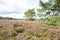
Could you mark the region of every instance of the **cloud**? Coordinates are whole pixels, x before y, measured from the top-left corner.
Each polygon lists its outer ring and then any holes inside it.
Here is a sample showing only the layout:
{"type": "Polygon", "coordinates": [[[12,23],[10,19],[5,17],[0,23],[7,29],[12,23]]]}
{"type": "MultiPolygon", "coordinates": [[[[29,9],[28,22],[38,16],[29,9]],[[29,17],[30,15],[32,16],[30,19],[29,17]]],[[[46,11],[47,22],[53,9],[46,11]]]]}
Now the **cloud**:
{"type": "Polygon", "coordinates": [[[24,14],[25,11],[30,8],[30,9],[33,8],[38,8],[40,7],[36,4],[38,4],[38,0],[0,0],[0,16],[5,16],[10,17],[20,18],[21,17],[22,18],[24,14]],[[9,15],[10,15],[11,16],[9,16],[9,15]]]}
{"type": "Polygon", "coordinates": [[[0,16],[7,17],[11,17],[21,19],[23,19],[22,15],[23,16],[25,15],[21,14],[11,13],[13,14],[0,14],[0,16]]]}

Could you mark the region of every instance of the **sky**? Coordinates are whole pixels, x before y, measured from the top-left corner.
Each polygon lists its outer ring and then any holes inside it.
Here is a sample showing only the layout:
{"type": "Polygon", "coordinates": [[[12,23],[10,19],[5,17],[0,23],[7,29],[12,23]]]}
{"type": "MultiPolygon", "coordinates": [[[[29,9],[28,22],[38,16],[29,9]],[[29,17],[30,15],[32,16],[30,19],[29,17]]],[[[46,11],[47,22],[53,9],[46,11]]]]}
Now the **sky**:
{"type": "Polygon", "coordinates": [[[18,18],[22,19],[24,15],[24,12],[28,10],[29,9],[35,8],[39,8],[39,0],[0,0],[0,16],[7,17],[18,18]]]}

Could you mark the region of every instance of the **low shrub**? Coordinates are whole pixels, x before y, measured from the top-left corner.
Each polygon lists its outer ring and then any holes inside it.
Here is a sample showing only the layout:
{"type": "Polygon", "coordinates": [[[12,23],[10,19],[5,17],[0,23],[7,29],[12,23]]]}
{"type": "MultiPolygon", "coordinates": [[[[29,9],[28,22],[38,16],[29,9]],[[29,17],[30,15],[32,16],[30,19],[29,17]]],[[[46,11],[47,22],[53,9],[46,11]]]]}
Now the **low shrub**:
{"type": "Polygon", "coordinates": [[[13,29],[18,33],[23,33],[25,29],[24,27],[18,27],[13,29]]]}
{"type": "Polygon", "coordinates": [[[3,29],[1,33],[0,31],[0,37],[1,39],[0,40],[7,40],[16,36],[17,34],[17,32],[15,30],[11,29],[4,29],[4,31],[3,29]]]}
{"type": "Polygon", "coordinates": [[[46,19],[40,20],[41,25],[42,24],[45,24],[57,26],[60,26],[60,16],[52,16],[46,19]]]}
{"type": "Polygon", "coordinates": [[[3,25],[0,25],[0,28],[3,28],[3,25]]]}

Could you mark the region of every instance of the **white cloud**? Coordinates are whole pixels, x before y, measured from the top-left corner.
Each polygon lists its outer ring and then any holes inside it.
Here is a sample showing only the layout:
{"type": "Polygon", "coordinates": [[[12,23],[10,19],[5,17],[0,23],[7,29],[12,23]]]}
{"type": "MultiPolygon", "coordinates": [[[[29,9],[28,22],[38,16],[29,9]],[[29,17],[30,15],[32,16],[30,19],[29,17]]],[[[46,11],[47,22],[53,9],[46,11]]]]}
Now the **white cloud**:
{"type": "Polygon", "coordinates": [[[6,10],[7,12],[13,12],[14,11],[17,12],[17,13],[12,13],[12,14],[10,14],[8,13],[8,14],[2,14],[0,13],[1,15],[0,16],[6,16],[6,17],[15,17],[15,18],[22,18],[23,15],[24,15],[23,12],[25,12],[28,9],[30,8],[31,9],[31,8],[39,8],[39,6],[36,4],[36,0],[30,0],[30,1],[27,0],[0,0],[0,12],[3,12],[4,13],[6,10]],[[30,4],[29,2],[32,1],[30,4]],[[21,12],[18,14],[18,12],[21,12]],[[33,4],[32,3],[33,2],[33,4]],[[33,2],[34,1],[34,2],[33,2]],[[34,2],[35,2],[35,3],[34,2]]]}
{"type": "Polygon", "coordinates": [[[13,14],[0,14],[0,16],[7,17],[19,18],[23,19],[22,18],[24,17],[21,17],[25,15],[21,14],[11,13],[13,14]]]}
{"type": "Polygon", "coordinates": [[[23,9],[27,8],[27,6],[28,4],[26,0],[17,0],[16,3],[16,4],[20,9],[25,8],[23,9]]]}

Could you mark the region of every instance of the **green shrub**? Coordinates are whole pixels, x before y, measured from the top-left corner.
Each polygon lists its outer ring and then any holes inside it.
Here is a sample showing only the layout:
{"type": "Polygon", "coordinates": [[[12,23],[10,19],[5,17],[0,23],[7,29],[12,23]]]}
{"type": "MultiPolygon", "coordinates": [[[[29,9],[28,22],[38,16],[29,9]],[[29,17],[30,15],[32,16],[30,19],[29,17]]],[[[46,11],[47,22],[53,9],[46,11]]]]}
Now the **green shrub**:
{"type": "Polygon", "coordinates": [[[57,26],[60,26],[60,16],[52,16],[46,19],[41,20],[41,24],[45,24],[57,26]]]}

